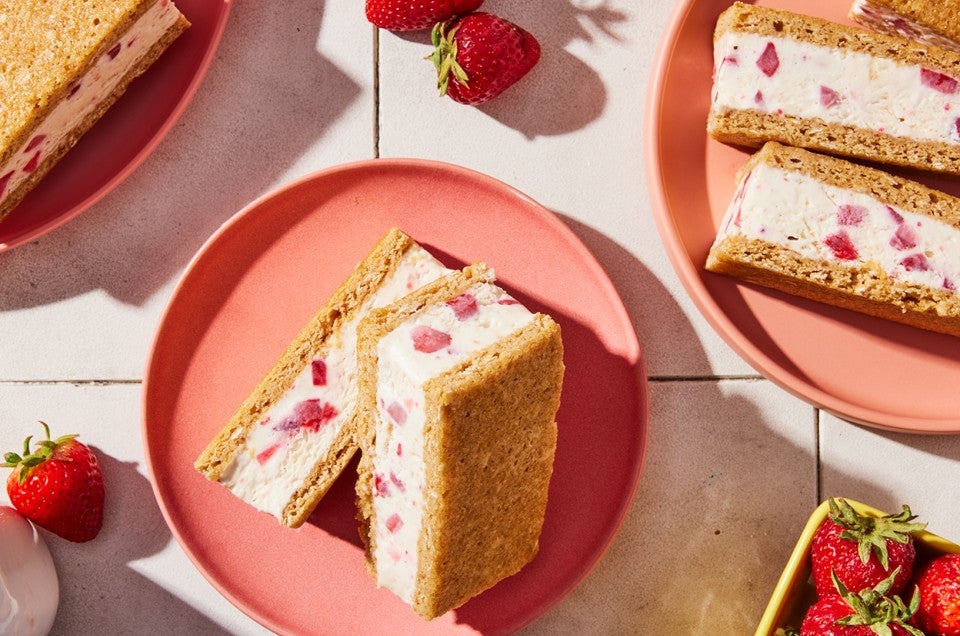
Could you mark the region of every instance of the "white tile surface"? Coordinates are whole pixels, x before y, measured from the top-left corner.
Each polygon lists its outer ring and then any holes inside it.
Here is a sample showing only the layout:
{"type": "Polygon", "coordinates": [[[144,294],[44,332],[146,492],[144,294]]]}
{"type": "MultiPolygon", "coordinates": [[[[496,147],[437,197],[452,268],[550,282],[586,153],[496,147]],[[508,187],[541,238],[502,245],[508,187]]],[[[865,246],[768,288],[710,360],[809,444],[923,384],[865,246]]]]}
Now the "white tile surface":
{"type": "Polygon", "coordinates": [[[816,503],[816,422],[814,409],[799,400],[787,399],[767,381],[747,381],[659,382],[651,383],[651,418],[646,459],[639,490],[620,533],[594,572],[566,599],[523,633],[530,634],[751,634],[806,518],[816,503]]]}
{"type": "Polygon", "coordinates": [[[474,109],[436,97],[425,35],[376,34],[363,17],[361,3],[289,0],[265,10],[264,3],[236,0],[220,50],[200,90],[169,136],[137,171],[103,201],[67,225],[0,258],[0,446],[15,448],[37,418],[78,432],[97,448],[105,466],[110,499],[103,539],[81,547],[50,537],[65,592],[56,634],[114,633],[259,634],[265,631],[226,601],[193,567],[163,522],[147,481],[140,430],[140,383],[155,327],[184,266],[213,231],[248,202],[281,184],[334,164],[375,157],[431,157],[490,174],[524,191],[561,217],[594,253],[617,287],[640,338],[652,383],[648,452],[641,484],[620,533],[598,566],[571,595],[524,631],[528,634],[611,634],[750,633],[806,517],[823,497],[839,494],[892,510],[907,502],[940,534],[960,539],[960,437],[915,437],[858,427],[819,412],[758,376],[722,342],[699,315],[670,266],[655,229],[643,168],[644,107],[658,40],[675,3],[586,0],[528,3],[487,0],[483,8],[519,23],[542,40],[544,58],[527,79],[494,102],[474,109]]]}

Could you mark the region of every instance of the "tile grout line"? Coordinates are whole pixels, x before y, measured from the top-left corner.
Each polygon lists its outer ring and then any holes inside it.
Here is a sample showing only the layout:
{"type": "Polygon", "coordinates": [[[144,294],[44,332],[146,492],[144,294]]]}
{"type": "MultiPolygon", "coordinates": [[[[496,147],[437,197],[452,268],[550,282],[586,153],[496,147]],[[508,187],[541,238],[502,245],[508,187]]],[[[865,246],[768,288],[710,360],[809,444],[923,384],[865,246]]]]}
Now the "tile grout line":
{"type": "Polygon", "coordinates": [[[821,409],[814,407],[813,414],[814,418],[813,422],[815,431],[814,449],[815,463],[815,497],[814,508],[819,505],[822,500],[822,468],[821,445],[821,409]]]}
{"type": "Polygon", "coordinates": [[[762,381],[766,380],[763,376],[757,375],[724,375],[714,376],[708,375],[686,376],[674,376],[666,375],[662,376],[652,375],[647,377],[647,381],[653,383],[686,382],[704,382],[727,381],[762,381]]]}
{"type": "Polygon", "coordinates": [[[135,385],[142,384],[144,380],[138,379],[61,379],[57,380],[45,379],[35,379],[31,380],[0,380],[0,386],[44,386],[63,385],[88,386],[129,385],[135,385]]]}
{"type": "Polygon", "coordinates": [[[374,158],[380,158],[380,90],[379,45],[379,29],[375,26],[371,25],[373,30],[373,134],[373,150],[374,158]]]}

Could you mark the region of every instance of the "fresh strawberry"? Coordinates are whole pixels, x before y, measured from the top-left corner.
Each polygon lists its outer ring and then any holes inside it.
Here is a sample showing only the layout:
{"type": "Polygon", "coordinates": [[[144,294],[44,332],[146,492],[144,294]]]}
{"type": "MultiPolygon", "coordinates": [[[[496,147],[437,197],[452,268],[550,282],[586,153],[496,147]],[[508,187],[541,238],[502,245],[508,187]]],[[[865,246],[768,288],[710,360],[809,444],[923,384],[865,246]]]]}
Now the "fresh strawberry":
{"type": "Polygon", "coordinates": [[[931,636],[960,636],[960,554],[946,554],[932,560],[919,570],[916,578],[921,598],[919,608],[914,619],[915,624],[931,636]]]}
{"type": "Polygon", "coordinates": [[[365,11],[367,19],[378,27],[396,31],[406,31],[432,28],[436,24],[476,10],[484,0],[422,0],[418,2],[411,2],[407,0],[366,0],[365,11]]]}
{"type": "Polygon", "coordinates": [[[494,98],[519,80],[535,66],[540,57],[540,45],[533,35],[509,21],[490,14],[479,12],[434,26],[432,34],[434,51],[430,58],[437,69],[440,94],[447,94],[455,101],[466,104],[478,104],[494,98]]]}
{"type": "Polygon", "coordinates": [[[76,440],[77,435],[65,435],[51,441],[48,425],[41,422],[47,438],[37,443],[34,452],[30,451],[31,436],[26,438],[21,455],[11,452],[4,455],[4,462],[0,466],[15,468],[7,480],[7,490],[11,503],[26,517],[38,525],[70,541],[85,542],[96,537],[102,526],[104,498],[103,476],[97,458],[87,446],[76,440]]]}
{"type": "Polygon", "coordinates": [[[873,588],[899,567],[898,574],[890,589],[891,594],[898,594],[911,578],[916,555],[912,532],[923,528],[925,524],[913,523],[915,517],[905,505],[901,513],[877,518],[860,515],[843,499],[829,499],[829,517],[823,521],[814,534],[811,547],[811,558],[814,582],[817,593],[821,597],[837,593],[830,572],[835,570],[840,581],[849,589],[857,592],[866,588],[873,588]]]}
{"type": "Polygon", "coordinates": [[[915,592],[908,607],[900,597],[888,595],[897,573],[897,569],[874,587],[866,588],[859,593],[850,592],[834,573],[831,578],[834,593],[820,598],[807,612],[801,624],[800,636],[923,636],[922,632],[910,624],[910,620],[916,611],[919,600],[915,592]]]}

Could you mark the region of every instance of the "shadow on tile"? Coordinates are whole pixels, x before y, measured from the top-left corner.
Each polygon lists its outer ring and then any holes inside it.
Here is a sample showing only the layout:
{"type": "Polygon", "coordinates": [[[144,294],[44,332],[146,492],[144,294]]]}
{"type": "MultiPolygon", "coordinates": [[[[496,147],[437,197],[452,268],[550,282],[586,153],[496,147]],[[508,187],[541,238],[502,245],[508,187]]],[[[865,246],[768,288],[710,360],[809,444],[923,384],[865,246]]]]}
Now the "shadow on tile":
{"type": "MultiPolygon", "coordinates": [[[[631,16],[602,2],[598,6],[588,7],[575,0],[555,1],[544,2],[506,3],[486,2],[479,10],[499,15],[532,33],[541,45],[541,59],[531,72],[499,97],[476,107],[482,112],[531,139],[541,136],[561,135],[581,129],[600,117],[606,104],[607,92],[600,75],[586,63],[565,49],[573,41],[584,41],[596,47],[617,45],[624,40],[616,31],[620,25],[630,20],[631,16]]],[[[426,31],[395,33],[400,38],[430,47],[430,34],[426,31]]],[[[434,90],[425,86],[422,90],[434,90]]]]}
{"type": "Polygon", "coordinates": [[[57,566],[60,579],[61,601],[52,634],[91,633],[146,633],[159,629],[165,633],[227,634],[225,630],[185,602],[134,570],[129,564],[164,550],[171,540],[170,532],[155,501],[149,481],[137,469],[137,463],[120,461],[94,448],[104,473],[106,496],[104,526],[96,539],[82,544],[71,543],[44,531],[45,538],[57,566]]]}
{"type": "Polygon", "coordinates": [[[220,48],[194,99],[170,134],[142,166],[102,202],[65,226],[36,241],[0,256],[4,275],[0,283],[0,311],[41,305],[101,289],[125,303],[140,305],[173,277],[217,228],[254,197],[278,180],[309,146],[315,143],[360,95],[361,87],[315,49],[324,10],[324,1],[296,0],[284,4],[284,11],[264,12],[257,3],[235,3],[220,48]]]}
{"type": "Polygon", "coordinates": [[[644,265],[612,239],[568,217],[562,217],[599,260],[615,284],[628,309],[650,367],[668,368],[667,356],[682,356],[685,368],[702,369],[703,378],[684,381],[663,375],[650,383],[651,409],[645,458],[639,488],[619,534],[592,574],[561,605],[523,632],[527,634],[572,633],[752,633],[801,528],[817,503],[816,410],[790,397],[778,421],[770,421],[760,400],[778,400],[779,389],[761,380],[719,381],[708,377],[713,374],[696,333],[670,293],[644,265]],[[784,433],[776,429],[794,425],[804,428],[784,433]]]}

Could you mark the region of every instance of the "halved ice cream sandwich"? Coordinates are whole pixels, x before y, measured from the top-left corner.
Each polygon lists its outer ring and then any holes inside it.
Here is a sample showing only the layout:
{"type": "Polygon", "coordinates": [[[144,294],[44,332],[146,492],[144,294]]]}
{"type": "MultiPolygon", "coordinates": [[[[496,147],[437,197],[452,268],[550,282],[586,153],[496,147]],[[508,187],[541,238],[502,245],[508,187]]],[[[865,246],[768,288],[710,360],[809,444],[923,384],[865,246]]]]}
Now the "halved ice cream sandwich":
{"type": "Polygon", "coordinates": [[[758,147],[768,140],[855,158],[928,170],[960,173],[960,54],[901,38],[802,15],[738,2],[721,14],[714,34],[714,83],[707,131],[720,141],[758,147]]]}
{"type": "Polygon", "coordinates": [[[555,416],[559,404],[563,372],[560,327],[546,314],[533,314],[493,283],[493,273],[479,263],[433,283],[388,307],[371,312],[361,325],[359,351],[364,436],[357,489],[361,535],[367,547],[367,564],[378,585],[390,589],[427,620],[443,614],[508,576],[516,573],[537,555],[557,439],[555,416]]]}
{"type": "Polygon", "coordinates": [[[875,30],[916,40],[931,45],[960,52],[960,0],[939,0],[935,3],[928,0],[854,0],[849,12],[850,18],[859,23],[875,30]]]}
{"type": "Polygon", "coordinates": [[[394,229],[386,234],[291,344],[196,461],[195,467],[211,480],[220,482],[238,497],[258,509],[276,516],[285,526],[297,527],[303,524],[356,451],[358,378],[357,363],[357,328],[362,318],[373,308],[387,305],[450,271],[403,232],[394,229]]]}
{"type": "Polygon", "coordinates": [[[771,142],[765,145],[741,170],[739,185],[709,252],[706,269],[811,299],[941,333],[960,336],[960,199],[873,168],[771,142]]]}
{"type": "Polygon", "coordinates": [[[97,0],[80,2],[76,0],[0,0],[0,166],[0,221],[4,218],[123,93],[131,81],[146,70],[190,23],[170,0],[97,0]]]}

